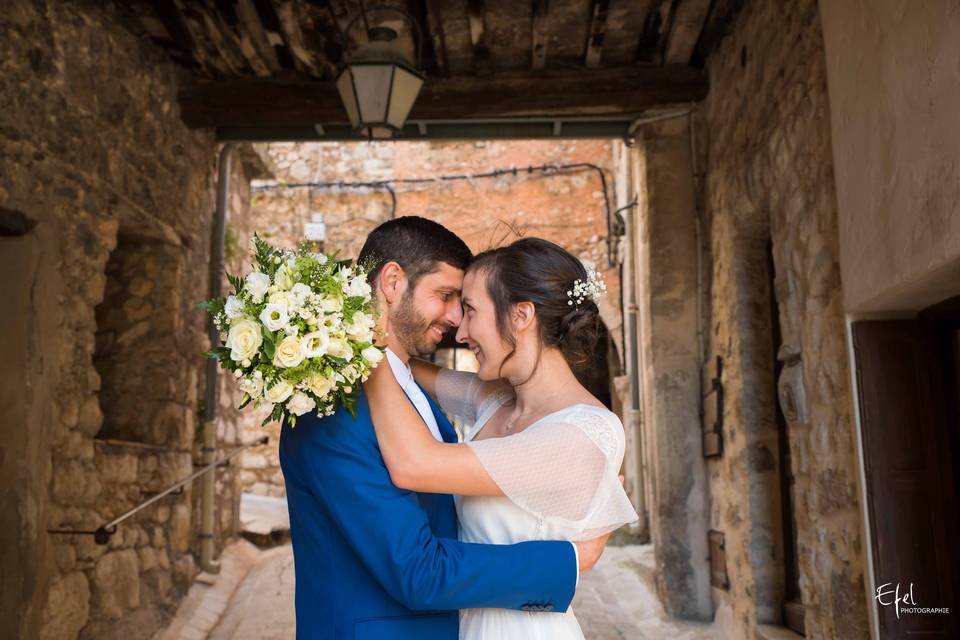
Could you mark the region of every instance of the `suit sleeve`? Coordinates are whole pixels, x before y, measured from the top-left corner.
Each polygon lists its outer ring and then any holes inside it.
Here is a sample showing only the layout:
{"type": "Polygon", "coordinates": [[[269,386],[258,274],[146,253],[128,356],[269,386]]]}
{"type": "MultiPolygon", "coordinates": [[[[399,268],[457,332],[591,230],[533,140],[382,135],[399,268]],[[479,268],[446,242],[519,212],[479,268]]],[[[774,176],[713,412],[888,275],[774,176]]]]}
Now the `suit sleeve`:
{"type": "Polygon", "coordinates": [[[302,451],[313,493],[322,502],[344,536],[370,572],[390,595],[409,608],[416,610],[453,610],[465,608],[541,609],[565,612],[573,598],[578,577],[576,552],[568,541],[542,541],[505,545],[471,544],[434,536],[415,494],[393,486],[370,426],[345,416],[340,419],[302,426],[327,430],[318,437],[301,441],[312,450],[302,451]]]}

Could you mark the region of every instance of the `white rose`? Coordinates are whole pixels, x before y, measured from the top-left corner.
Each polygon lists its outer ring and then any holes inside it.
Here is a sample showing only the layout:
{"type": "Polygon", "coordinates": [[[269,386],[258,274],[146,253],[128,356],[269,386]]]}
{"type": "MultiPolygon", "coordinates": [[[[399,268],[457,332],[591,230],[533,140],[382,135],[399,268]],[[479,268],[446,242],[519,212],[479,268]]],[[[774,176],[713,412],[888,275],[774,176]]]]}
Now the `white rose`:
{"type": "Polygon", "coordinates": [[[283,402],[288,399],[293,392],[293,385],[285,380],[281,379],[276,381],[273,385],[267,388],[264,393],[265,399],[274,404],[283,402]]]}
{"type": "Polygon", "coordinates": [[[327,313],[334,313],[342,311],[343,305],[339,297],[324,297],[319,304],[320,309],[327,313]]]}
{"type": "Polygon", "coordinates": [[[289,320],[286,306],[270,303],[269,302],[261,313],[259,317],[262,323],[271,331],[277,331],[287,325],[289,320]]]}
{"type": "Polygon", "coordinates": [[[331,338],[327,350],[327,354],[336,357],[346,360],[352,359],[353,355],[353,351],[346,338],[344,337],[339,337],[337,338],[331,338]]]}
{"type": "Polygon", "coordinates": [[[270,294],[267,299],[268,304],[273,304],[284,307],[287,311],[288,315],[292,315],[295,309],[299,308],[300,305],[296,295],[290,291],[281,291],[270,294]]]}
{"type": "Polygon", "coordinates": [[[324,265],[328,261],[328,257],[322,253],[312,253],[310,254],[319,264],[324,265]]]}
{"type": "Polygon", "coordinates": [[[348,287],[347,288],[347,294],[352,297],[368,297],[373,292],[370,286],[363,278],[355,277],[350,280],[348,287]]]}
{"type": "Polygon", "coordinates": [[[300,416],[314,409],[316,405],[314,400],[305,394],[297,390],[291,397],[286,406],[289,411],[295,415],[300,416]]]}
{"type": "Polygon", "coordinates": [[[288,368],[297,366],[303,361],[305,357],[300,345],[300,341],[294,337],[286,337],[277,345],[273,360],[275,366],[288,368]]]}
{"type": "Polygon", "coordinates": [[[243,317],[235,321],[231,327],[224,345],[231,350],[230,356],[233,361],[241,362],[246,359],[252,359],[262,344],[262,333],[259,324],[248,318],[243,317]]]}
{"type": "Polygon", "coordinates": [[[307,358],[319,357],[325,355],[327,351],[329,343],[329,338],[326,332],[314,331],[303,336],[300,340],[301,348],[307,358]]]}
{"type": "Polygon", "coordinates": [[[259,398],[263,391],[263,382],[262,378],[255,378],[248,377],[240,379],[239,383],[239,388],[253,399],[259,398]]]}
{"type": "Polygon", "coordinates": [[[233,320],[241,316],[243,309],[243,304],[235,295],[230,295],[226,300],[224,311],[225,314],[228,319],[233,320]]]}
{"type": "Polygon", "coordinates": [[[373,345],[362,350],[361,354],[364,359],[373,366],[376,366],[384,357],[383,351],[373,345]]]}
{"type": "Polygon", "coordinates": [[[307,388],[311,391],[318,397],[322,399],[333,387],[333,383],[331,380],[320,374],[314,374],[306,379],[307,388]]]}
{"type": "Polygon", "coordinates": [[[270,284],[270,280],[268,275],[260,272],[252,272],[245,278],[245,289],[253,301],[259,304],[263,300],[263,296],[265,295],[270,284]]]}

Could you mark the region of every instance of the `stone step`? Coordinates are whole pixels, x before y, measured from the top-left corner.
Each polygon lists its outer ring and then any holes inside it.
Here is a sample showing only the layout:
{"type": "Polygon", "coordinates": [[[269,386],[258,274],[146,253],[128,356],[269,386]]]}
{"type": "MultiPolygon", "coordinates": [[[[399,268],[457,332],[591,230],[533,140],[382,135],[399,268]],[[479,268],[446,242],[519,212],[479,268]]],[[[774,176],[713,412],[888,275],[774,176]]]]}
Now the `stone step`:
{"type": "Polygon", "coordinates": [[[244,493],[241,497],[240,515],[241,531],[244,538],[261,548],[268,548],[283,545],[290,542],[290,526],[286,498],[265,496],[244,493]]]}

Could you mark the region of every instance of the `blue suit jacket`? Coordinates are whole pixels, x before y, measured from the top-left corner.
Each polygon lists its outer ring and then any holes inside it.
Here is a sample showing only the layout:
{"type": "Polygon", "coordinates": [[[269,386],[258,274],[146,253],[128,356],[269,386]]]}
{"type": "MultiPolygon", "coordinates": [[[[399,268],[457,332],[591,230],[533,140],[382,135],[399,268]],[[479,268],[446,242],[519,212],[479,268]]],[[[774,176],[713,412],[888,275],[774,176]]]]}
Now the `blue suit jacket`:
{"type": "MultiPolygon", "coordinates": [[[[452,495],[417,494],[393,486],[379,449],[365,397],[359,398],[356,419],[342,409],[326,419],[313,414],[299,417],[296,428],[283,425],[280,444],[280,461],[286,484],[294,556],[296,587],[296,628],[298,639],[363,640],[456,640],[458,636],[458,608],[499,608],[565,612],[573,598],[577,576],[575,553],[570,542],[527,542],[514,545],[484,545],[459,542],[457,517],[452,495]]],[[[457,441],[453,428],[431,399],[430,403],[445,442],[457,441]]]]}

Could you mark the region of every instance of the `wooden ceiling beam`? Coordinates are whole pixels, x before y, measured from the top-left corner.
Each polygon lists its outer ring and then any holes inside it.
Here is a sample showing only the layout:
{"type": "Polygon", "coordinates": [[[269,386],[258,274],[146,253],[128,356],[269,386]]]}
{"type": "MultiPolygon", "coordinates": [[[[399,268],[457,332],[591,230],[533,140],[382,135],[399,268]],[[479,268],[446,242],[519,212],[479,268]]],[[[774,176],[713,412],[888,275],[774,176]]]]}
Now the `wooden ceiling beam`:
{"type": "Polygon", "coordinates": [[[603,44],[610,1],[608,0],[593,0],[591,10],[591,21],[588,33],[584,62],[585,66],[589,68],[595,68],[600,66],[603,44]]]}
{"type": "Polygon", "coordinates": [[[423,46],[424,57],[432,60],[433,66],[432,73],[439,76],[446,76],[448,72],[447,52],[443,34],[443,24],[439,8],[436,3],[429,0],[410,0],[412,14],[421,26],[424,41],[423,46]]]}
{"type": "MultiPolygon", "coordinates": [[[[707,93],[707,75],[688,66],[672,65],[663,67],[631,67],[577,71],[512,72],[481,77],[434,78],[428,80],[412,110],[409,120],[443,120],[530,117],[614,116],[640,113],[657,106],[701,100],[707,93]]],[[[277,126],[311,126],[318,123],[345,123],[347,118],[334,84],[330,82],[304,83],[281,83],[266,81],[237,81],[194,85],[183,90],[179,97],[182,119],[193,128],[277,126]]]]}
{"type": "Polygon", "coordinates": [[[545,69],[549,39],[549,0],[533,0],[532,9],[531,57],[531,68],[535,70],[545,69]]]}

